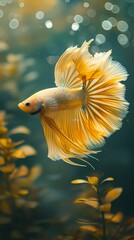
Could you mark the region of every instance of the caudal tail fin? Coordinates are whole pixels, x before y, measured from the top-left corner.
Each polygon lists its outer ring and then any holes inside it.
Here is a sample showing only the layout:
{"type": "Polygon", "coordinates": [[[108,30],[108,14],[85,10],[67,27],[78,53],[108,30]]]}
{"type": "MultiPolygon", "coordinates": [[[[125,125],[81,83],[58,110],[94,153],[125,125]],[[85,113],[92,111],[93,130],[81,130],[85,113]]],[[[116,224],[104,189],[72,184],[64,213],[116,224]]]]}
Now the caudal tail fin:
{"type": "Polygon", "coordinates": [[[97,131],[103,137],[108,137],[114,132],[121,127],[122,123],[122,119],[126,116],[128,108],[128,103],[125,99],[124,94],[125,96],[125,86],[120,81],[126,80],[128,75],[124,67],[117,62],[112,61],[110,57],[111,51],[106,52],[108,53],[96,53],[93,58],[93,61],[91,65],[92,70],[85,74],[84,83],[86,92],[85,107],[85,114],[88,121],[89,128],[93,131],[97,131]]]}

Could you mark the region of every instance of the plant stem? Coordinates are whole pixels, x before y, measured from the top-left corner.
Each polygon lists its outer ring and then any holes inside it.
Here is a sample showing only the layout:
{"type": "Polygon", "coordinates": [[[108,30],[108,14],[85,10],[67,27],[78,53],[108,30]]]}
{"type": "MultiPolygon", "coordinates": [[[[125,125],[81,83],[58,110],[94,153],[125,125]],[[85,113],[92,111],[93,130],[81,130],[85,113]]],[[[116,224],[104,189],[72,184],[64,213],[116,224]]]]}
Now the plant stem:
{"type": "Polygon", "coordinates": [[[105,218],[104,212],[101,212],[102,217],[102,221],[103,233],[103,238],[101,239],[106,240],[106,231],[105,218]]]}
{"type": "MultiPolygon", "coordinates": [[[[10,194],[12,193],[11,184],[10,186],[9,178],[8,174],[4,174],[5,176],[5,178],[7,189],[8,190],[10,194]]],[[[13,196],[12,198],[12,194],[10,197],[11,208],[12,207],[14,213],[16,210],[16,206],[13,196]]]]}
{"type": "MultiPolygon", "coordinates": [[[[106,240],[106,226],[105,219],[105,215],[103,211],[100,211],[100,212],[102,219],[102,240],[106,240]]],[[[99,205],[101,205],[102,204],[100,194],[99,186],[98,184],[97,191],[99,205]]]]}

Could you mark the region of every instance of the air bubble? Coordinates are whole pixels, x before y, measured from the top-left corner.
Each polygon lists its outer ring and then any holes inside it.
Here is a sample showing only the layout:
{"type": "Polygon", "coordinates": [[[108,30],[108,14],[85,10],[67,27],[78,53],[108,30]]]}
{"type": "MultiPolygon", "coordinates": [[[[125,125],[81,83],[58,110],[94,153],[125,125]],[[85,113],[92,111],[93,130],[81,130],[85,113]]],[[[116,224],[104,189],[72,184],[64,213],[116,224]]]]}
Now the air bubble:
{"type": "Polygon", "coordinates": [[[116,14],[117,13],[121,10],[120,9],[118,5],[113,5],[112,12],[116,14]]]}
{"type": "Polygon", "coordinates": [[[73,23],[71,27],[73,31],[77,31],[79,28],[79,24],[77,23],[73,23]]]}
{"type": "Polygon", "coordinates": [[[122,32],[126,32],[128,29],[128,24],[124,21],[122,20],[118,22],[117,25],[118,30],[122,32]]]}
{"type": "Polygon", "coordinates": [[[96,16],[96,11],[94,9],[90,9],[87,11],[87,15],[92,18],[96,16]]]}
{"type": "Polygon", "coordinates": [[[45,26],[49,29],[53,27],[53,24],[51,20],[47,20],[45,23],[45,26]]]}
{"type": "Polygon", "coordinates": [[[80,15],[76,15],[75,14],[74,21],[78,23],[82,23],[83,21],[83,17],[80,15]]]}
{"type": "Polygon", "coordinates": [[[36,18],[39,20],[41,20],[44,16],[44,12],[40,11],[39,10],[36,14],[36,18]]]}
{"type": "Polygon", "coordinates": [[[111,23],[113,28],[114,27],[117,25],[117,19],[113,17],[108,18],[108,19],[111,23]]]}
{"type": "Polygon", "coordinates": [[[109,11],[112,10],[113,6],[113,4],[109,2],[106,2],[104,6],[105,6],[105,9],[109,11]]]}
{"type": "Polygon", "coordinates": [[[120,45],[124,45],[123,46],[128,44],[128,37],[124,34],[119,34],[118,37],[118,41],[120,45]]]}
{"type": "Polygon", "coordinates": [[[10,21],[9,26],[11,29],[15,29],[18,28],[19,24],[19,23],[18,19],[14,18],[10,21]]]}
{"type": "Polygon", "coordinates": [[[111,22],[107,20],[104,20],[102,23],[102,28],[105,30],[111,30],[112,26],[111,22]]]}
{"type": "Polygon", "coordinates": [[[88,8],[89,7],[89,3],[87,2],[85,2],[84,5],[85,8],[88,8]]]}
{"type": "Polygon", "coordinates": [[[106,37],[102,34],[97,34],[95,40],[96,44],[100,45],[104,43],[105,43],[106,39],[106,37]]]}

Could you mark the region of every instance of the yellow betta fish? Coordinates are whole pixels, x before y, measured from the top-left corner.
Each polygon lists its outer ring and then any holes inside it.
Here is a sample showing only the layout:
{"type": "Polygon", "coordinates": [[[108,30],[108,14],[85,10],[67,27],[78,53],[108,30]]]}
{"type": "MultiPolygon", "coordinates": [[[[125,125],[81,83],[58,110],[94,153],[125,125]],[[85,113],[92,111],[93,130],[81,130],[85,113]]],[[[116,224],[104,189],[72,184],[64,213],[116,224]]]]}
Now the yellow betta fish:
{"type": "Polygon", "coordinates": [[[128,107],[128,102],[124,99],[125,91],[125,86],[120,82],[126,80],[128,75],[124,67],[120,63],[113,61],[110,56],[111,50],[104,53],[96,53],[93,57],[88,51],[88,47],[92,40],[87,42],[85,41],[79,49],[77,46],[68,48],[63,54],[58,61],[55,68],[55,81],[56,87],[42,90],[34,94],[22,102],[18,105],[21,110],[28,113],[33,114],[39,113],[45,136],[48,147],[48,157],[53,160],[62,160],[71,164],[80,165],[69,159],[76,158],[80,160],[85,161],[83,158],[90,154],[98,152],[93,149],[100,147],[105,141],[104,137],[109,137],[114,132],[120,128],[122,124],[122,120],[126,115],[128,107]]]}

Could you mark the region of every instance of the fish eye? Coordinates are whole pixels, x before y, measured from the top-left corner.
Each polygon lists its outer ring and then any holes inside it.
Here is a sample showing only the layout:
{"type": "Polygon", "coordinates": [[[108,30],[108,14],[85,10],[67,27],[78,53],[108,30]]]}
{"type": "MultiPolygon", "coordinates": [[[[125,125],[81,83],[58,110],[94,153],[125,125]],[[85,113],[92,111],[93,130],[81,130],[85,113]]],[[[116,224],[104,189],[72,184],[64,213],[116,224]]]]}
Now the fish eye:
{"type": "Polygon", "coordinates": [[[24,105],[29,106],[30,106],[30,102],[28,102],[24,105]]]}

